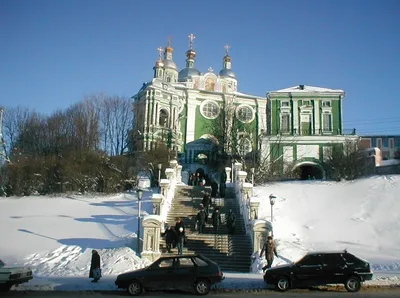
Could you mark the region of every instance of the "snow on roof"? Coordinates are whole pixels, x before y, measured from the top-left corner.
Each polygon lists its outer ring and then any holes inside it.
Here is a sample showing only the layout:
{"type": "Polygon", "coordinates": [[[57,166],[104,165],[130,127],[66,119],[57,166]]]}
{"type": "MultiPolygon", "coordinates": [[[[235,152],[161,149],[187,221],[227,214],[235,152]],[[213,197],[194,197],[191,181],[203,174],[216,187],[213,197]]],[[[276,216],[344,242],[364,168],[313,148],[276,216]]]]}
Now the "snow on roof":
{"type": "Polygon", "coordinates": [[[278,93],[289,93],[287,92],[296,93],[302,93],[323,92],[327,92],[344,93],[344,90],[338,89],[333,89],[318,87],[314,86],[302,85],[299,85],[295,86],[279,90],[275,91],[273,91],[271,92],[278,93]]]}

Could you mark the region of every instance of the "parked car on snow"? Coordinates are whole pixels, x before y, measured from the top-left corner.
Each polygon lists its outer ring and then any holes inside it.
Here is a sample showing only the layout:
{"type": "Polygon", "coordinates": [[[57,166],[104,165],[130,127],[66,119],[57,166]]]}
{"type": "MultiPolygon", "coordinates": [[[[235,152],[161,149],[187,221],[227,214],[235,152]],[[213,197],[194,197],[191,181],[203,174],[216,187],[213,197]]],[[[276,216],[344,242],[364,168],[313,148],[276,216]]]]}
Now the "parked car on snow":
{"type": "Polygon", "coordinates": [[[266,270],[264,276],[264,281],[269,284],[275,285],[278,290],[285,291],[291,288],[296,288],[332,284],[343,284],[348,292],[356,292],[360,290],[362,282],[372,279],[373,273],[370,268],[370,264],[366,261],[344,250],[335,252],[310,252],[298,261],[291,264],[278,266],[266,270]]]}
{"type": "Polygon", "coordinates": [[[136,270],[118,275],[115,283],[118,288],[127,289],[128,293],[133,296],[140,295],[143,291],[162,290],[186,290],[193,291],[197,294],[202,295],[208,294],[212,285],[221,282],[224,278],[223,274],[218,264],[200,254],[193,255],[173,255],[160,258],[146,268],[136,270]]]}
{"type": "Polygon", "coordinates": [[[12,286],[27,282],[33,278],[33,275],[31,269],[22,267],[12,267],[6,266],[4,262],[0,259],[0,292],[5,292],[9,291],[12,286]]]}

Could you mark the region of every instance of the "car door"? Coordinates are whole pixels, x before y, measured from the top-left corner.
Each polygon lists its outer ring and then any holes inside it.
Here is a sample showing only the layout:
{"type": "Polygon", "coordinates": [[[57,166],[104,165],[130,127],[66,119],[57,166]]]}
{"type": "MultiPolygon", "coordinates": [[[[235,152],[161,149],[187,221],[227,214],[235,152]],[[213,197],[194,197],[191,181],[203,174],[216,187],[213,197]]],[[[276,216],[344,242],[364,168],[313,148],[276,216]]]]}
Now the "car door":
{"type": "Polygon", "coordinates": [[[302,259],[296,263],[293,272],[294,276],[293,281],[296,285],[294,286],[305,286],[316,285],[320,284],[323,279],[322,263],[322,259],[320,254],[315,254],[311,255],[307,255],[302,259]]]}
{"type": "Polygon", "coordinates": [[[191,257],[177,257],[174,262],[174,272],[175,288],[178,289],[190,289],[193,285],[193,283],[196,277],[196,274],[197,270],[195,265],[191,257]]]}
{"type": "Polygon", "coordinates": [[[167,258],[165,259],[161,259],[153,264],[151,266],[145,278],[145,287],[149,288],[153,290],[163,290],[172,289],[175,283],[173,272],[173,264],[174,258],[167,258]]]}
{"type": "Polygon", "coordinates": [[[324,254],[323,257],[323,272],[324,284],[330,284],[339,283],[343,282],[344,276],[344,274],[346,270],[346,264],[344,259],[343,258],[342,254],[338,253],[332,253],[328,254],[324,254]]]}

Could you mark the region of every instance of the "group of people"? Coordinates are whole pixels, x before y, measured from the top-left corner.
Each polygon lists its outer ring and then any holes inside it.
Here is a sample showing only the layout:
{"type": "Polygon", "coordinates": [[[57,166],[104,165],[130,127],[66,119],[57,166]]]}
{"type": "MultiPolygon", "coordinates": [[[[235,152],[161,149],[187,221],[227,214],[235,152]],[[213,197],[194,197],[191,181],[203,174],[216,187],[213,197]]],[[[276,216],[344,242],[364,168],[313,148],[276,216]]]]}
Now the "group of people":
{"type": "MultiPolygon", "coordinates": [[[[202,202],[200,205],[200,209],[196,217],[196,223],[199,234],[203,234],[206,223],[208,223],[209,215],[209,209],[211,202],[211,197],[207,192],[203,197],[202,202]]],[[[211,223],[214,229],[214,234],[218,234],[220,226],[222,225],[222,219],[219,206],[218,208],[217,206],[211,216],[211,223]]],[[[230,208],[226,219],[226,223],[228,230],[228,234],[234,234],[235,228],[236,216],[230,208]]]]}
{"type": "Polygon", "coordinates": [[[173,248],[177,247],[179,256],[183,254],[183,247],[186,240],[185,226],[181,218],[177,218],[177,220],[175,226],[169,226],[164,233],[164,235],[168,253],[171,253],[172,248],[173,248]]]}

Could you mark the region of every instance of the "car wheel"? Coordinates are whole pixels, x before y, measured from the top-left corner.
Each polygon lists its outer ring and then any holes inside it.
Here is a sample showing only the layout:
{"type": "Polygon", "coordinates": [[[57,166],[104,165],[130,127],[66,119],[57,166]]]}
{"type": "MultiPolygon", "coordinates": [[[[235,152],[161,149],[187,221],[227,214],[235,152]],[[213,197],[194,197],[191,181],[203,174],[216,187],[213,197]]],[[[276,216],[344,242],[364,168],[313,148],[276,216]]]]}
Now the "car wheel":
{"type": "Polygon", "coordinates": [[[12,285],[4,284],[0,284],[0,292],[8,292],[10,289],[12,285]]]}
{"type": "Polygon", "coordinates": [[[276,285],[277,289],[281,291],[287,291],[290,287],[290,282],[288,277],[284,276],[282,276],[277,280],[276,285]]]}
{"type": "Polygon", "coordinates": [[[143,288],[140,282],[136,280],[130,283],[127,290],[128,290],[128,293],[132,296],[137,296],[141,294],[143,290],[143,288]]]}
{"type": "Polygon", "coordinates": [[[195,282],[194,289],[196,293],[196,294],[201,295],[207,295],[210,291],[210,283],[206,280],[202,279],[195,282]]]}
{"type": "Polygon", "coordinates": [[[361,286],[361,282],[359,278],[355,276],[351,276],[346,280],[345,284],[344,284],[347,291],[350,292],[357,292],[360,290],[361,286]]]}

